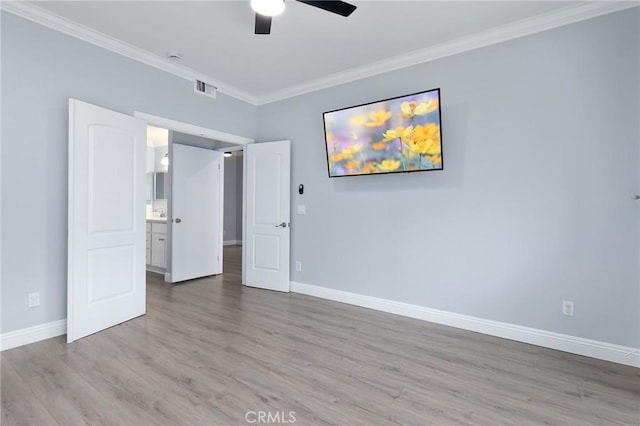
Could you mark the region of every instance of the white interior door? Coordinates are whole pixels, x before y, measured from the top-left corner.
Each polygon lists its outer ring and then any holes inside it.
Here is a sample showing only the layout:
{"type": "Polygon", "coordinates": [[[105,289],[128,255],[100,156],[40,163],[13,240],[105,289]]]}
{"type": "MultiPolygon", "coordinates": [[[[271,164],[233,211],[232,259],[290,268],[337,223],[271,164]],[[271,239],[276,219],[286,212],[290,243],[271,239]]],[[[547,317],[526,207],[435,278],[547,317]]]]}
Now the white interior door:
{"type": "Polygon", "coordinates": [[[70,342],[141,315],[145,313],[145,259],[146,251],[145,202],[146,180],[145,167],[146,155],[146,122],[70,98],[69,105],[68,247],[68,280],[67,341],[70,342]]]}
{"type": "Polygon", "coordinates": [[[289,292],[290,222],[290,141],[249,144],[245,150],[246,190],[246,227],[244,255],[245,269],[245,285],[253,287],[289,292]]]}
{"type": "Polygon", "coordinates": [[[224,170],[223,153],[216,151],[173,143],[170,165],[172,175],[171,190],[171,214],[172,218],[170,243],[171,249],[170,282],[177,282],[222,273],[223,196],[224,170]]]}

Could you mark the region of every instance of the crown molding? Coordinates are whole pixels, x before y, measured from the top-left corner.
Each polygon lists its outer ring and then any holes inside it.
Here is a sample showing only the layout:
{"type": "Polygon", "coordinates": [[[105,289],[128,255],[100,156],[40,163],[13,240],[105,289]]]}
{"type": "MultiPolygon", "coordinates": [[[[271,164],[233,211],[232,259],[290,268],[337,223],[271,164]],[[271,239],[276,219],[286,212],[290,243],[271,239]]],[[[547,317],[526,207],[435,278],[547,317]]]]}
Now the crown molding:
{"type": "Polygon", "coordinates": [[[189,68],[169,61],[165,58],[149,52],[43,9],[23,1],[0,1],[0,9],[127,57],[190,81],[201,80],[211,83],[222,93],[253,105],[259,106],[316,91],[446,57],[484,47],[615,12],[640,6],[640,1],[610,1],[586,2],[576,6],[570,6],[551,12],[490,29],[454,40],[411,52],[385,60],[371,63],[334,74],[299,85],[262,95],[252,94],[197,72],[189,68]]]}
{"type": "Polygon", "coordinates": [[[47,10],[23,1],[0,1],[0,9],[81,40],[108,50],[153,67],[190,81],[201,80],[211,84],[216,87],[219,92],[254,105],[258,105],[258,99],[253,95],[184,66],[169,61],[168,59],[97,31],[91,28],[70,20],[47,10]]]}
{"type": "Polygon", "coordinates": [[[258,97],[258,106],[282,100],[389,72],[503,42],[604,15],[639,6],[640,2],[636,1],[612,1],[588,2],[575,6],[571,6],[497,27],[433,46],[411,52],[385,60],[371,63],[329,76],[258,97]]]}

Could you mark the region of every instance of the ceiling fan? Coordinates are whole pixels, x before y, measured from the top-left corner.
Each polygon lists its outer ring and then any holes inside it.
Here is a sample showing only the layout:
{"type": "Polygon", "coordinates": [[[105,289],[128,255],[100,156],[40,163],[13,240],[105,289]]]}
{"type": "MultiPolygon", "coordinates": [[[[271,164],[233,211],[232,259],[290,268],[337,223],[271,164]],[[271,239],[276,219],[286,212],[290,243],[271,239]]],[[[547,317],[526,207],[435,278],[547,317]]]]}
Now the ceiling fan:
{"type": "MultiPolygon", "coordinates": [[[[255,12],[255,34],[270,34],[272,17],[278,15],[283,12],[285,7],[284,0],[251,0],[251,6],[255,12]]],[[[295,0],[302,3],[322,9],[345,17],[349,16],[357,7],[344,1],[331,1],[319,0],[315,1],[303,0],[295,0]]]]}

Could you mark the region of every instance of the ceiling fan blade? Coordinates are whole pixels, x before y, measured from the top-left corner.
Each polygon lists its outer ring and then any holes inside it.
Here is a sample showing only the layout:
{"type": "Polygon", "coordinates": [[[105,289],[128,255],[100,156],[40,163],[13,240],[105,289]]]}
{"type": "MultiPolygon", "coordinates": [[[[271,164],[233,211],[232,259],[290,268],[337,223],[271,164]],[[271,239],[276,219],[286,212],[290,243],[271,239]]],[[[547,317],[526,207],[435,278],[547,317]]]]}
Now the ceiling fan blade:
{"type": "Polygon", "coordinates": [[[302,3],[307,4],[331,12],[338,14],[345,17],[349,16],[352,12],[356,10],[356,6],[343,1],[326,1],[320,0],[316,1],[310,0],[296,0],[302,3]]]}
{"type": "Polygon", "coordinates": [[[261,15],[257,13],[255,15],[255,34],[259,34],[266,35],[270,33],[272,18],[273,17],[261,15]]]}

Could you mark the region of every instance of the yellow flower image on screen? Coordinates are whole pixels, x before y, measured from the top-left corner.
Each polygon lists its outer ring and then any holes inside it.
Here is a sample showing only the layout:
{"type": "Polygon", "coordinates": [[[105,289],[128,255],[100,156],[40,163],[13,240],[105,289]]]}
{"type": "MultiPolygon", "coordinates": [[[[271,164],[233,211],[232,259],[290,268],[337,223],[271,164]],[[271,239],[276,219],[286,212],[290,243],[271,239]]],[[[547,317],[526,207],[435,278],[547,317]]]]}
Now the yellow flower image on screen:
{"type": "Polygon", "coordinates": [[[405,142],[411,137],[414,127],[410,126],[406,128],[400,127],[395,128],[397,129],[391,129],[384,133],[383,136],[385,141],[388,141],[399,138],[405,142]]]}
{"type": "Polygon", "coordinates": [[[431,155],[440,154],[441,151],[440,146],[440,131],[438,125],[431,123],[424,126],[417,126],[414,130],[409,143],[409,147],[412,152],[419,154],[427,154],[431,155]]]}
{"type": "Polygon", "coordinates": [[[334,154],[330,156],[329,159],[332,162],[338,162],[343,160],[344,158],[345,157],[341,154],[334,154]]]}
{"type": "Polygon", "coordinates": [[[439,108],[439,101],[436,99],[432,99],[427,102],[417,103],[415,101],[407,102],[403,102],[401,105],[401,114],[402,118],[412,118],[418,115],[424,115],[434,111],[439,108]]]}
{"type": "Polygon", "coordinates": [[[440,89],[428,91],[325,113],[324,117],[327,158],[330,177],[354,175],[406,172],[443,169],[440,112],[440,89]]]}
{"type": "Polygon", "coordinates": [[[380,110],[369,113],[369,117],[370,121],[365,123],[365,127],[377,127],[381,126],[391,117],[392,113],[390,111],[380,110]]]}
{"type": "Polygon", "coordinates": [[[356,169],[358,167],[358,163],[356,161],[352,160],[345,164],[345,167],[349,169],[356,169]]]}
{"type": "Polygon", "coordinates": [[[351,125],[355,127],[364,125],[367,121],[367,119],[366,115],[362,114],[354,116],[349,121],[351,125]]]}
{"type": "Polygon", "coordinates": [[[399,168],[401,163],[399,162],[401,161],[391,160],[383,160],[378,166],[379,169],[385,171],[393,171],[399,168]]]}
{"type": "Polygon", "coordinates": [[[384,149],[388,146],[387,145],[385,141],[379,141],[381,142],[376,142],[371,144],[371,148],[374,150],[379,151],[384,149]]]}
{"type": "Polygon", "coordinates": [[[378,167],[374,164],[370,162],[363,167],[362,172],[364,174],[368,174],[379,173],[379,171],[378,167]]]}

